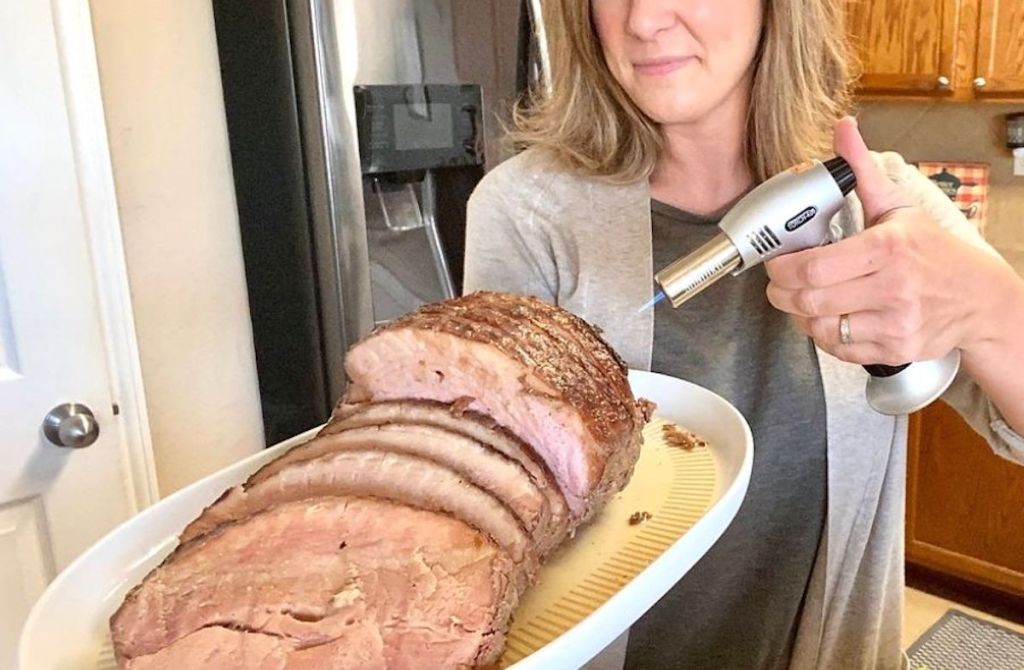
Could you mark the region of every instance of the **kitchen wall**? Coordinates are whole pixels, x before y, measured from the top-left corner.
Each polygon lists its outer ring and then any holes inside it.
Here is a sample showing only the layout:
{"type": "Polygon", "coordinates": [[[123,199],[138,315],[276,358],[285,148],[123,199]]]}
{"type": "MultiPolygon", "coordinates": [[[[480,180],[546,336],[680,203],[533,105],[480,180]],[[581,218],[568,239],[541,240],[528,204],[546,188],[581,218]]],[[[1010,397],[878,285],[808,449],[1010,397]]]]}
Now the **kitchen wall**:
{"type": "Polygon", "coordinates": [[[264,447],[254,357],[211,6],[204,0],[91,0],[91,7],[97,54],[151,430],[161,494],[165,494],[264,447]]]}
{"type": "Polygon", "coordinates": [[[985,237],[1024,275],[1024,177],[1013,176],[1011,151],[1005,147],[1005,114],[1024,110],[1023,104],[973,103],[919,103],[865,102],[860,105],[858,116],[866,141],[873,149],[898,151],[909,161],[950,160],[990,163],[991,181],[985,237]]]}

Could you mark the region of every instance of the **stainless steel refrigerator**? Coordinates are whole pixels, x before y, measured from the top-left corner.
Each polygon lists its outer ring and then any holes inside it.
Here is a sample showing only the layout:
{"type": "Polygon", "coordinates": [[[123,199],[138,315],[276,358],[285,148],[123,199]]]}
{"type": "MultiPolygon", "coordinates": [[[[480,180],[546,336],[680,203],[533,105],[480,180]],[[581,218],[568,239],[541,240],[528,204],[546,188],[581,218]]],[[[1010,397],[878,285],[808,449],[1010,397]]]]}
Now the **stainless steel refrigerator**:
{"type": "Polygon", "coordinates": [[[458,294],[461,282],[466,200],[485,171],[510,154],[501,141],[501,119],[528,87],[542,84],[544,53],[538,0],[214,0],[213,4],[266,436],[268,445],[323,422],[344,388],[344,352],[354,341],[374,327],[424,303],[458,294]]]}

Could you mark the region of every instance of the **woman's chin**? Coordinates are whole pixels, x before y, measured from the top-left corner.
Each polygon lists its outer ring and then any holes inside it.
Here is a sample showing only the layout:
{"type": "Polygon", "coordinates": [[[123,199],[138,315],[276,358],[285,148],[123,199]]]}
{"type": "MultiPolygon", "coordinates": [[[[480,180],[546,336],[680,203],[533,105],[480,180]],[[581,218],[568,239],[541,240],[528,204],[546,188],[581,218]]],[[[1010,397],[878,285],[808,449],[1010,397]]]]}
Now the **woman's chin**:
{"type": "Polygon", "coordinates": [[[710,103],[708,99],[692,100],[680,100],[676,98],[642,106],[646,114],[654,121],[660,125],[684,125],[697,123],[709,117],[715,110],[717,105],[710,103]]]}
{"type": "Polygon", "coordinates": [[[708,81],[695,81],[691,79],[685,82],[674,82],[670,85],[655,85],[635,86],[631,92],[631,97],[650,119],[661,125],[674,124],[682,125],[699,123],[729,108],[732,89],[726,88],[708,81]]]}

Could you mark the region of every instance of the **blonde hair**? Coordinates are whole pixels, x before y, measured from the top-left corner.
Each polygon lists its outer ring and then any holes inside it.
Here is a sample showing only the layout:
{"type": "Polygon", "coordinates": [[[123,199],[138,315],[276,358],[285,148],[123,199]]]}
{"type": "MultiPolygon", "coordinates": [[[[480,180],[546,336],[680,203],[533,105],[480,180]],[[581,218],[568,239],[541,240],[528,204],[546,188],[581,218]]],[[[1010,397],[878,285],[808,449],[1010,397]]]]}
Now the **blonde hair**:
{"type": "MultiPolygon", "coordinates": [[[[617,183],[629,183],[649,177],[663,147],[659,127],[630,98],[608,69],[593,25],[590,0],[545,0],[544,8],[550,65],[550,93],[536,88],[514,108],[511,140],[519,147],[537,146],[550,152],[560,163],[577,172],[617,183]]],[[[849,108],[853,63],[844,30],[842,0],[763,0],[765,9],[761,38],[755,58],[747,128],[746,158],[752,173],[760,181],[808,158],[828,155],[831,149],[832,125],[849,108]]]]}

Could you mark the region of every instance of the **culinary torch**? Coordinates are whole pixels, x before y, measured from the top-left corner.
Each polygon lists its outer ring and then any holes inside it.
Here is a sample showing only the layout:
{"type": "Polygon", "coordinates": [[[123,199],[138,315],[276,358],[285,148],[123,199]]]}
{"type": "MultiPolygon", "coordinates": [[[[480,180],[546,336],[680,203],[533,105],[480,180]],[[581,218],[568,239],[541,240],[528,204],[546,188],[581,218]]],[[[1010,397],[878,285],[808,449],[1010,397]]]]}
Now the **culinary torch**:
{"type": "MultiPolygon", "coordinates": [[[[834,241],[829,223],[844,205],[844,197],[856,187],[856,178],[849,164],[840,156],[823,162],[815,160],[800,164],[765,181],[741,199],[723,218],[719,225],[722,232],[699,248],[675,261],[655,275],[660,290],[649,306],[666,298],[676,308],[728,274],[736,275],[776,256],[822,245],[834,241]]],[[[906,414],[922,408],[940,396],[951,384],[959,368],[960,354],[955,348],[944,357],[894,366],[877,364],[863,366],[870,374],[866,387],[866,400],[878,412],[889,415],[906,414]]]]}

